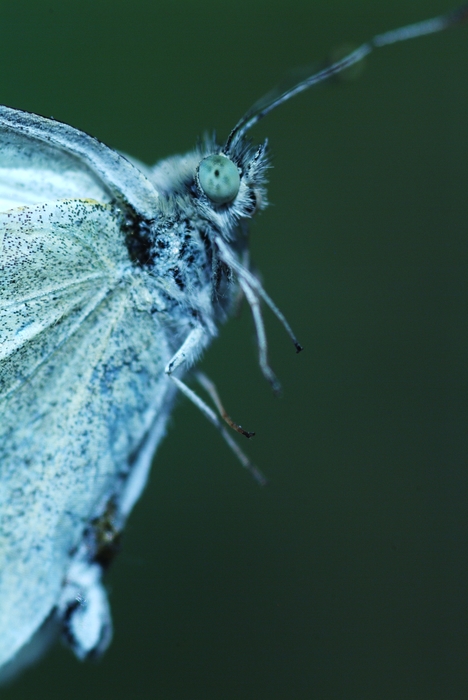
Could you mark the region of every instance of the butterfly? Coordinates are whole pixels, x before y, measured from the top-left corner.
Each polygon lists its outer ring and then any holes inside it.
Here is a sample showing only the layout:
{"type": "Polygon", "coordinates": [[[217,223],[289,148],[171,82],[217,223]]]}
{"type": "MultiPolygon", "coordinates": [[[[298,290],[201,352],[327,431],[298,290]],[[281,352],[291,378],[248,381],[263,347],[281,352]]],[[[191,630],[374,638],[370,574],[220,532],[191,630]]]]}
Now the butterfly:
{"type": "Polygon", "coordinates": [[[111,614],[101,577],[119,547],[119,536],[144,487],[154,453],[164,434],[177,391],[191,400],[218,429],[241,462],[261,485],[266,480],[232,438],[230,429],[251,436],[227,416],[212,382],[202,373],[193,374],[213,402],[217,413],[183,379],[234,311],[242,294],[251,308],[257,334],[260,369],[275,391],[280,386],[269,364],[260,301],[272,309],[292,339],[298,352],[301,348],[284,316],[267,294],[249,263],[248,221],[267,205],[266,174],[269,165],[267,142],[253,148],[247,132],[270,111],[297,94],[355,65],[375,48],[454,26],[468,16],[465,6],[453,13],[377,36],[348,55],[299,82],[269,94],[243,116],[223,144],[209,137],[190,153],[166,159],[152,168],[122,155],[77,129],[54,120],[0,106],[0,666],[5,677],[34,660],[59,633],[80,659],[100,655],[112,637],[111,614]]]}

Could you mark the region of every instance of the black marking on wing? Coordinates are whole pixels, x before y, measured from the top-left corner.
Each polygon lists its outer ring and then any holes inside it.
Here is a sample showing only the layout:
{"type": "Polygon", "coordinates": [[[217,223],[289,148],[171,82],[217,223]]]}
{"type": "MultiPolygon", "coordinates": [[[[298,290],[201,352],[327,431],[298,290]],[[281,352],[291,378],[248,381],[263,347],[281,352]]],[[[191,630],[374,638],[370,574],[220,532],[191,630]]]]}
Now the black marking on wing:
{"type": "Polygon", "coordinates": [[[133,263],[142,268],[146,267],[154,262],[154,250],[153,252],[154,243],[151,237],[151,232],[149,223],[143,219],[134,212],[128,214],[125,221],[125,241],[129,256],[133,263]]]}

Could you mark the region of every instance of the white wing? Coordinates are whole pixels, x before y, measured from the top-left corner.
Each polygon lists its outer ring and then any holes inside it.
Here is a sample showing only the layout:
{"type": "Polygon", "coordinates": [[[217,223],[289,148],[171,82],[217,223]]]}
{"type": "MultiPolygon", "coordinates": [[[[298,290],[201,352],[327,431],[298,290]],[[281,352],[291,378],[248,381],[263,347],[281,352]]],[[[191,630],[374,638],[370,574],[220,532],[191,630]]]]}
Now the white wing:
{"type": "Polygon", "coordinates": [[[102,202],[114,200],[128,203],[141,216],[148,219],[153,218],[158,195],[154,187],[139,169],[122,156],[89,135],[60,122],[6,107],[0,105],[0,211],[23,205],[50,202],[63,198],[90,198],[102,202]]]}
{"type": "Polygon", "coordinates": [[[57,603],[70,559],[80,542],[86,523],[104,508],[129,468],[129,456],[137,452],[156,417],[167,413],[166,404],[172,394],[163,369],[171,354],[163,334],[145,305],[144,277],[131,274],[118,209],[88,200],[68,200],[18,209],[0,214],[1,247],[0,254],[0,667],[26,643],[57,603]]]}

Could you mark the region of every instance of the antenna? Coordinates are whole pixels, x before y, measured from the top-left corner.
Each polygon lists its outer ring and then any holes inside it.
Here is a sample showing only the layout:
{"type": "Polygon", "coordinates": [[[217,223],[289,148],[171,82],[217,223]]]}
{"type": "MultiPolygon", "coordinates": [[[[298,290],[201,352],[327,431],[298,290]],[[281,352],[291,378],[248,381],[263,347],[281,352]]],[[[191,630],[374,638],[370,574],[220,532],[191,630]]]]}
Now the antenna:
{"type": "Polygon", "coordinates": [[[434,18],[409,25],[377,35],[354,50],[343,58],[302,80],[291,87],[281,92],[274,91],[269,93],[252,106],[236,125],[230,134],[223,149],[224,153],[229,151],[233,144],[244,136],[246,132],[271,111],[294,96],[319,83],[327,80],[357,63],[378,48],[403,41],[442,31],[456,26],[468,19],[468,4],[464,4],[459,8],[448,13],[434,18]]]}

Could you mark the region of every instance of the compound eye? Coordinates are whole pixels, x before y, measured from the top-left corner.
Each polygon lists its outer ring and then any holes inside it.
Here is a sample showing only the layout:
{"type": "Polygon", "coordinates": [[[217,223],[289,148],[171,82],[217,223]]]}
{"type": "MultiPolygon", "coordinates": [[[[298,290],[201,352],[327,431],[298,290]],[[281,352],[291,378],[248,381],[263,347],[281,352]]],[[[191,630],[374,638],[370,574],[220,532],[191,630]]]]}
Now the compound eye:
{"type": "Polygon", "coordinates": [[[240,178],[237,166],[227,157],[221,154],[207,156],[200,162],[198,170],[198,177],[200,186],[209,199],[218,204],[225,204],[234,200],[239,190],[240,184],[240,178]]]}

